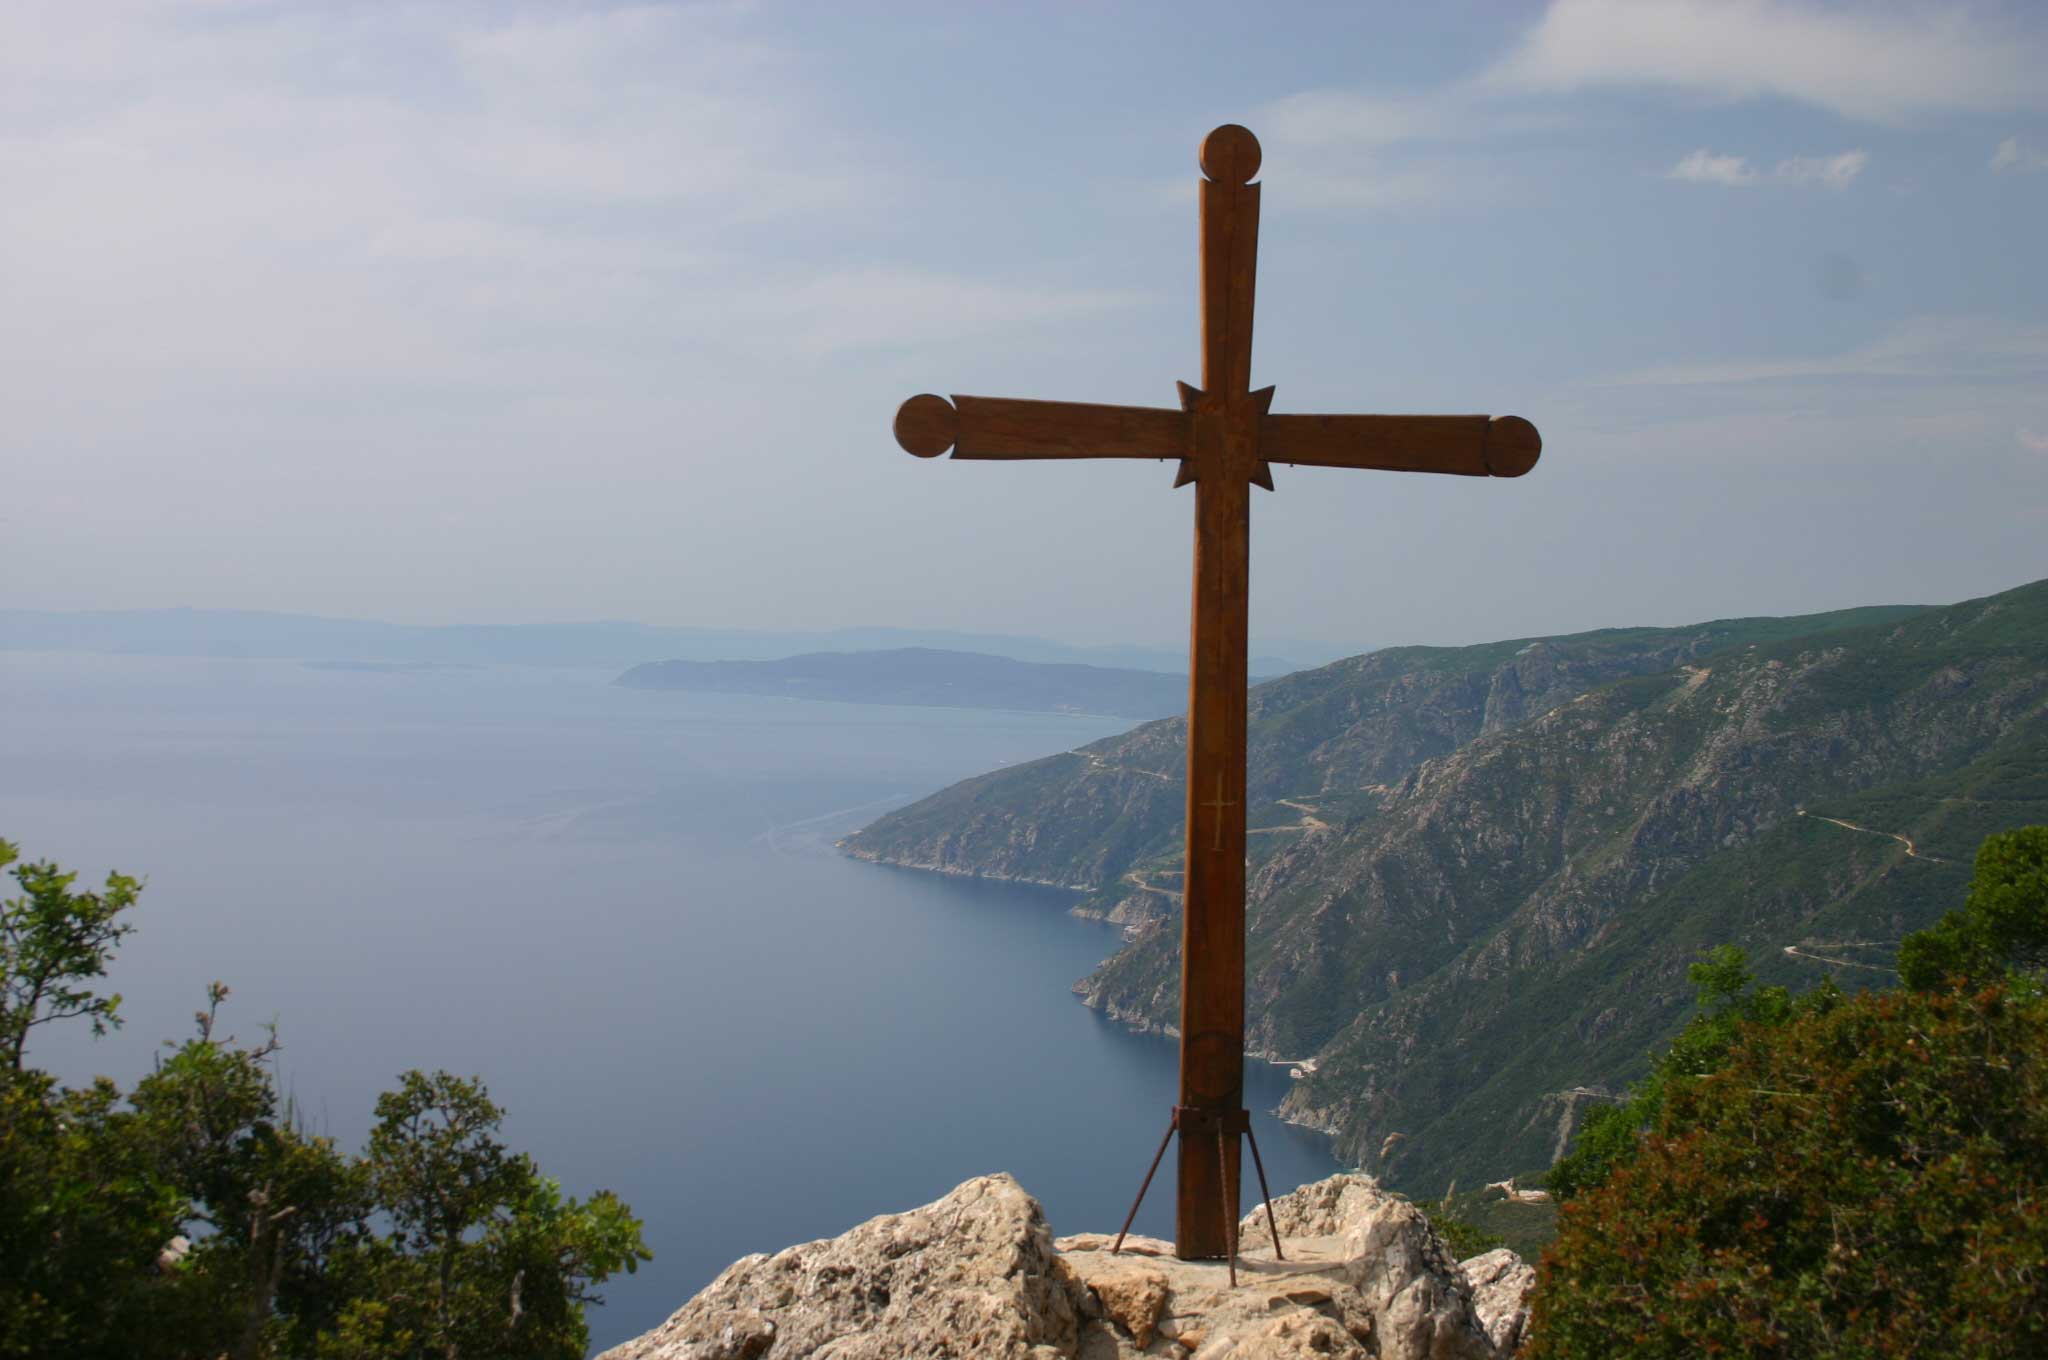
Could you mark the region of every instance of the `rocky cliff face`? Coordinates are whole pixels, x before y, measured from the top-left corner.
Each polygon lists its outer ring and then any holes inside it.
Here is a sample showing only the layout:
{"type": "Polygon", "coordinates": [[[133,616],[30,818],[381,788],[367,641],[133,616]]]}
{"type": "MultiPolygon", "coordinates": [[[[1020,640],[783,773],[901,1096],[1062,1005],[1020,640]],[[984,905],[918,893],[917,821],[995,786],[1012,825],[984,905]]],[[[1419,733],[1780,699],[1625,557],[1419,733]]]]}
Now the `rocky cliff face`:
{"type": "MultiPolygon", "coordinates": [[[[1255,862],[1281,850],[1294,835],[1372,810],[1389,789],[1427,760],[1450,754],[1481,735],[1513,727],[1614,679],[1657,674],[1715,650],[1785,636],[1789,629],[1816,633],[1909,616],[1910,609],[1874,609],[1803,618],[1720,621],[1688,628],[1619,630],[1455,649],[1395,648],[1268,682],[1251,690],[1248,776],[1255,862]]],[[[844,842],[853,857],[923,869],[1023,880],[1090,891],[1102,911],[1133,891],[1127,874],[1178,868],[1184,798],[1185,720],[1173,717],[1063,754],[970,779],[877,821],[844,842]]]]}
{"type": "Polygon", "coordinates": [[[1168,1243],[1134,1237],[1112,1255],[1113,1239],[1099,1233],[1053,1239],[1039,1205],[1006,1175],[971,1180],[932,1205],[868,1221],[840,1237],[741,1259],[657,1329],[605,1353],[601,1360],[892,1360],[906,1356],[996,1360],[1132,1360],[1139,1356],[1229,1360],[1335,1357],[1339,1360],[1494,1360],[1518,1346],[1534,1272],[1505,1251],[1457,1264],[1416,1208],[1360,1176],[1337,1176],[1274,1201],[1286,1260],[1276,1259],[1260,1213],[1240,1225],[1245,1249],[1233,1287],[1222,1262],[1180,1262],[1168,1243]]]}
{"type": "MultiPolygon", "coordinates": [[[[1960,898],[1974,844],[1988,831],[2048,818],[2048,582],[1957,606],[1602,633],[1447,651],[1405,648],[1263,685],[1254,695],[1252,872],[1248,890],[1248,1047],[1264,1056],[1321,1059],[1284,1113],[1337,1134],[1348,1159],[1374,1165],[1387,1133],[1405,1134],[1393,1173],[1419,1189],[1547,1166],[1579,1109],[1617,1088],[1688,1011],[1684,966],[1716,942],[1744,943],[1772,981],[1881,975],[1883,948],[1960,898]]],[[[961,785],[867,828],[849,844],[854,854],[1087,885],[1104,906],[1143,892],[1153,910],[1173,907],[1180,809],[1180,726],[1161,722],[1061,758],[961,785]]],[[[1178,1012],[1178,930],[1144,929],[1079,987],[1088,1002],[1135,1023],[1166,1029],[1178,1012]]]]}

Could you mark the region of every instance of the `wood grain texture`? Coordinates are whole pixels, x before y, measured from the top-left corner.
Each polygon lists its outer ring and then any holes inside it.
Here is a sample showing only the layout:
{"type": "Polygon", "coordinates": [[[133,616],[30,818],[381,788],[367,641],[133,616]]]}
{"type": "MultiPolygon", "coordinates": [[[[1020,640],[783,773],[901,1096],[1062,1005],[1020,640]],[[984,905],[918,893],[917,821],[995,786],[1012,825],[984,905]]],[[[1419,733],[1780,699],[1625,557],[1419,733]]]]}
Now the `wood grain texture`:
{"type": "MultiPolygon", "coordinates": [[[[1180,1104],[1224,1117],[1243,1105],[1245,821],[1250,487],[1266,470],[1260,455],[1261,422],[1273,393],[1249,390],[1260,188],[1247,182],[1259,166],[1257,140],[1241,128],[1226,125],[1204,140],[1200,192],[1202,387],[1182,394],[1192,413],[1196,483],[1181,994],[1180,1104]]],[[[1183,1133],[1178,1142],[1175,1247],[1182,1260],[1229,1255],[1240,1163],[1238,1141],[1183,1133]]]]}
{"type": "Polygon", "coordinates": [[[1183,458],[1191,451],[1190,419],[1185,412],[1159,408],[993,398],[957,395],[953,399],[960,417],[954,458],[985,460],[1071,458],[1183,458]]]}
{"type": "Polygon", "coordinates": [[[1267,415],[1262,423],[1261,452],[1270,461],[1301,465],[1472,476],[1520,476],[1534,466],[1540,451],[1540,438],[1532,425],[1518,417],[1399,415],[1276,415],[1267,415]]]}
{"type": "Polygon", "coordinates": [[[1270,414],[1262,422],[1260,447],[1270,461],[1300,465],[1396,471],[1417,471],[1473,476],[1488,476],[1485,454],[1489,416],[1316,415],[1270,414]]]}

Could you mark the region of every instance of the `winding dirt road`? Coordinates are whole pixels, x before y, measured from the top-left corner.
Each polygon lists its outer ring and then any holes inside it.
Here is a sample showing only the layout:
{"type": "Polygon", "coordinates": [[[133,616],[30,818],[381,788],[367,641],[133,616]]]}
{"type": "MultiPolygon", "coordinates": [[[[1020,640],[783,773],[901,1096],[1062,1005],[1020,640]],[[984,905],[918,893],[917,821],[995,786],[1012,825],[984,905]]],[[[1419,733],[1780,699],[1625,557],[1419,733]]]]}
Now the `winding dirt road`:
{"type": "Polygon", "coordinates": [[[1912,840],[1902,835],[1862,826],[1840,819],[1809,813],[1802,808],[1797,815],[1804,817],[1810,816],[1819,821],[1826,822],[1851,831],[1893,839],[1905,847],[1908,857],[1935,863],[1953,863],[1948,859],[1919,851],[1912,840]]]}
{"type": "Polygon", "coordinates": [[[1087,761],[1092,771],[1108,772],[1115,771],[1148,777],[1165,782],[1173,782],[1171,776],[1155,771],[1131,766],[1110,764],[1098,755],[1082,750],[1070,750],[1069,754],[1080,756],[1087,761]]]}

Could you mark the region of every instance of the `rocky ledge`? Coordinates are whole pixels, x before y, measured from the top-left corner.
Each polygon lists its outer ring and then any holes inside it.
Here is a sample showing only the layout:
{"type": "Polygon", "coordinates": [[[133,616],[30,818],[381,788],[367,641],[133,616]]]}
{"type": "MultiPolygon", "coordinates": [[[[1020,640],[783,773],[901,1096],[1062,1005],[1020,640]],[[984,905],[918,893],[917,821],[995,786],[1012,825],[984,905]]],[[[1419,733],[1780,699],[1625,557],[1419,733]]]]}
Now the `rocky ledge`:
{"type": "Polygon", "coordinates": [[[1504,1250],[1458,1264],[1417,1208],[1360,1175],[1340,1175],[1274,1200],[1285,1259],[1276,1259],[1262,1212],[1246,1217],[1235,1289],[1222,1262],[1179,1262],[1167,1242],[1133,1236],[1115,1256],[1108,1234],[1052,1237],[1040,1205],[1011,1177],[999,1174],[970,1180],[931,1205],[870,1220],[839,1237],[743,1258],[655,1330],[606,1352],[599,1360],[880,1360],[914,1356],[988,1360],[1119,1360],[1140,1356],[1200,1360],[1319,1357],[1329,1360],[1491,1360],[1512,1354],[1521,1338],[1533,1269],[1504,1250]]]}

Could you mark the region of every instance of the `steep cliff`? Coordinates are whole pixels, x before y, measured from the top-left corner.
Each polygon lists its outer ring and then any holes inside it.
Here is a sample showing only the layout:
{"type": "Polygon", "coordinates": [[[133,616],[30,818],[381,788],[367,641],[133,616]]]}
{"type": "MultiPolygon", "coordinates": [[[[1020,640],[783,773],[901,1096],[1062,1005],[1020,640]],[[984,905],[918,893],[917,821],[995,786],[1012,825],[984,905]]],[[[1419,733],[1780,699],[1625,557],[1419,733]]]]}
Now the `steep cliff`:
{"type": "MultiPolygon", "coordinates": [[[[1347,1157],[1371,1162],[1388,1132],[1404,1133],[1393,1175],[1416,1188],[1547,1165],[1585,1103],[1619,1087],[1687,1011],[1684,966],[1714,942],[1744,943],[1775,980],[1882,977],[1886,946],[1959,899],[1974,843],[1990,830],[2048,819],[2048,581],[1954,607],[1719,622],[1686,629],[1616,631],[1453,650],[1397,648],[1273,682],[1253,693],[1248,970],[1249,1048],[1267,1056],[1320,1059],[1285,1111],[1336,1134],[1347,1157]]],[[[1142,893],[1150,912],[1172,912],[1180,812],[1181,726],[1165,721],[1051,760],[970,781],[874,824],[847,846],[863,857],[1086,886],[1097,910],[1142,893]]],[[[1080,986],[1086,1001],[1136,1023],[1166,1029],[1177,1013],[1178,931],[1144,930],[1080,986]]]]}

